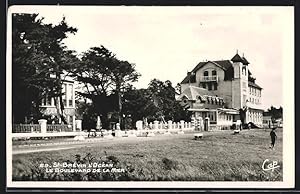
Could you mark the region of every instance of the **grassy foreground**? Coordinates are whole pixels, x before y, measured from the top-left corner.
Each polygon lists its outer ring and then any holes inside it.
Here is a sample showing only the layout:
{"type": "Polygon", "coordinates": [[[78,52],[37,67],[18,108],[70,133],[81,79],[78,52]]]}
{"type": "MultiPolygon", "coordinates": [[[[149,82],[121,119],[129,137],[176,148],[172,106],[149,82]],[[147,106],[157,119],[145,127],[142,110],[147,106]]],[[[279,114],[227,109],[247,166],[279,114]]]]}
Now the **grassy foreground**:
{"type": "Polygon", "coordinates": [[[109,181],[114,180],[121,181],[125,180],[142,181],[282,181],[282,129],[277,129],[276,133],[278,137],[274,150],[269,148],[270,142],[270,130],[258,129],[253,130],[243,130],[239,135],[232,135],[232,131],[220,131],[204,133],[203,139],[197,140],[193,140],[193,134],[176,135],[166,136],[161,135],[149,138],[141,138],[122,140],[114,139],[107,142],[99,142],[96,144],[88,144],[79,148],[47,152],[13,155],[13,180],[63,180],[67,181],[74,180],[98,180],[109,181]],[[76,161],[83,164],[98,163],[112,163],[114,168],[124,170],[118,171],[111,170],[98,172],[46,172],[44,168],[40,168],[41,163],[53,164],[53,162],[65,162],[72,163],[76,161]],[[262,170],[262,164],[267,159],[273,161],[277,161],[280,167],[273,170],[266,171],[262,170]]]}

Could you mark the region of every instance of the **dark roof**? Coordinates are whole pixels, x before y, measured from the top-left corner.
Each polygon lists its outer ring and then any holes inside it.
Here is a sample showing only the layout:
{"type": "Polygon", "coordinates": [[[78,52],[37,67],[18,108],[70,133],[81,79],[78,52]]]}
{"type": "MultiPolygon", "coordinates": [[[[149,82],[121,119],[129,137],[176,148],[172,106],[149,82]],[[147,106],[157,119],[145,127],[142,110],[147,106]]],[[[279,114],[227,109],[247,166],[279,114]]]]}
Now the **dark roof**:
{"type": "MultiPolygon", "coordinates": [[[[233,68],[232,64],[230,60],[219,60],[217,61],[211,61],[197,63],[199,64],[191,71],[194,73],[196,73],[197,70],[201,68],[206,64],[210,62],[215,64],[219,66],[225,71],[225,80],[231,80],[233,77],[233,68]]],[[[183,80],[181,83],[181,84],[188,83],[190,78],[192,77],[191,74],[188,74],[183,80]]]]}
{"type": "Polygon", "coordinates": [[[233,62],[242,62],[243,64],[244,61],[242,57],[238,54],[237,54],[230,60],[233,62]]]}
{"type": "Polygon", "coordinates": [[[190,75],[187,75],[183,80],[181,83],[181,84],[188,83],[190,79],[190,75]]]}
{"type": "Polygon", "coordinates": [[[219,60],[217,61],[213,61],[201,62],[191,71],[194,72],[195,72],[206,64],[210,62],[214,63],[218,65],[223,69],[226,70],[232,66],[232,63],[228,60],[219,60]]]}
{"type": "Polygon", "coordinates": [[[191,73],[193,72],[188,72],[188,74],[187,75],[181,83],[188,83],[190,81],[191,83],[195,83],[192,81],[195,81],[196,75],[194,74],[191,73]]]}
{"type": "Polygon", "coordinates": [[[261,87],[255,83],[253,82],[248,81],[248,85],[259,89],[262,89],[262,87],[261,87]]]}
{"type": "Polygon", "coordinates": [[[243,62],[241,62],[245,65],[248,65],[249,63],[245,57],[241,58],[243,59],[243,62]]]}

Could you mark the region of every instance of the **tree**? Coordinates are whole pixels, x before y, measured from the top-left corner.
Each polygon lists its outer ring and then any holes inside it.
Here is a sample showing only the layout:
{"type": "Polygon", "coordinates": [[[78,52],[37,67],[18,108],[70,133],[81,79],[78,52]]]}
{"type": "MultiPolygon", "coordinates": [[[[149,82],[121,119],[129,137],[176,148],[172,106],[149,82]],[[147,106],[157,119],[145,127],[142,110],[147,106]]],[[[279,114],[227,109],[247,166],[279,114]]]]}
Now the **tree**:
{"type": "Polygon", "coordinates": [[[283,108],[280,106],[278,109],[273,106],[272,106],[268,109],[266,110],[268,111],[263,114],[271,116],[271,118],[274,122],[276,119],[282,118],[283,114],[283,108]]]}
{"type": "Polygon", "coordinates": [[[164,121],[169,120],[177,121],[184,120],[190,120],[191,113],[184,109],[180,104],[175,98],[175,93],[176,95],[175,89],[172,84],[169,80],[163,82],[157,79],[154,79],[150,81],[147,89],[143,89],[130,91],[129,96],[125,94],[125,106],[127,111],[133,110],[131,112],[135,121],[143,118],[147,118],[149,120],[160,120],[164,121]]]}
{"type": "MultiPolygon", "coordinates": [[[[44,87],[36,87],[36,83],[31,81],[32,77],[38,80],[45,76],[41,73],[40,75],[36,73],[36,68],[32,64],[36,64],[43,68],[43,61],[39,59],[44,57],[44,54],[40,51],[31,46],[34,41],[31,34],[34,34],[31,29],[36,29],[41,28],[41,20],[36,20],[36,15],[27,15],[14,14],[12,19],[12,82],[13,106],[12,104],[13,112],[13,122],[23,122],[24,117],[30,115],[34,116],[38,116],[39,113],[38,108],[38,103],[41,98],[40,94],[44,92],[43,91],[44,87]],[[31,61],[32,63],[28,62],[31,61]]],[[[40,83],[41,86],[43,83],[46,88],[47,86],[46,81],[40,83]]]]}
{"type": "Polygon", "coordinates": [[[162,120],[169,119],[174,120],[175,112],[174,110],[176,102],[175,95],[175,90],[172,86],[172,83],[168,80],[164,82],[161,81],[157,79],[154,79],[150,81],[148,88],[152,95],[152,98],[155,104],[158,108],[159,110],[158,115],[162,120]]]}
{"type": "Polygon", "coordinates": [[[149,120],[155,120],[156,118],[156,113],[159,111],[157,105],[156,107],[151,97],[152,96],[149,90],[145,89],[134,89],[132,88],[130,89],[124,93],[124,97],[123,112],[126,115],[130,115],[132,119],[132,125],[134,126],[136,121],[139,120],[146,118],[149,120]]]}
{"type": "Polygon", "coordinates": [[[128,61],[120,61],[116,59],[112,64],[111,73],[110,77],[115,88],[115,92],[118,100],[118,111],[119,123],[121,123],[122,115],[122,96],[127,89],[131,87],[131,83],[137,81],[140,74],[136,72],[134,65],[129,63],[128,61]]]}
{"type": "Polygon", "coordinates": [[[114,111],[118,112],[119,121],[121,124],[122,100],[122,96],[124,92],[129,88],[132,82],[136,81],[140,75],[136,72],[134,65],[126,61],[122,61],[116,58],[116,55],[103,46],[98,47],[91,47],[88,51],[84,52],[80,62],[73,71],[73,73],[77,78],[77,80],[83,84],[84,92],[78,93],[85,97],[91,99],[96,107],[97,112],[102,115],[102,122],[104,127],[108,127],[108,113],[114,111]]]}
{"type": "Polygon", "coordinates": [[[95,106],[94,107],[92,103],[89,103],[85,101],[78,101],[76,104],[76,116],[82,119],[82,128],[87,130],[95,128],[97,120],[97,116],[98,116],[95,106]]]}
{"type": "Polygon", "coordinates": [[[176,87],[175,85],[175,90],[177,94],[181,94],[181,87],[180,83],[177,83],[176,87]]]}
{"type": "MultiPolygon", "coordinates": [[[[60,112],[64,109],[61,96],[63,95],[61,88],[62,84],[61,76],[63,72],[76,58],[72,51],[68,51],[62,42],[66,38],[69,33],[74,33],[78,30],[68,26],[64,18],[58,25],[46,24],[43,23],[43,18],[38,19],[38,14],[14,14],[13,16],[12,29],[12,41],[13,45],[12,47],[13,91],[13,116],[14,122],[22,122],[25,116],[30,116],[36,119],[40,118],[41,114],[40,103],[43,98],[48,97],[60,97],[60,103],[56,102],[57,108],[61,103],[60,112]],[[56,78],[51,77],[52,73],[56,75],[56,78]]],[[[63,117],[62,113],[58,115],[63,117]]]]}

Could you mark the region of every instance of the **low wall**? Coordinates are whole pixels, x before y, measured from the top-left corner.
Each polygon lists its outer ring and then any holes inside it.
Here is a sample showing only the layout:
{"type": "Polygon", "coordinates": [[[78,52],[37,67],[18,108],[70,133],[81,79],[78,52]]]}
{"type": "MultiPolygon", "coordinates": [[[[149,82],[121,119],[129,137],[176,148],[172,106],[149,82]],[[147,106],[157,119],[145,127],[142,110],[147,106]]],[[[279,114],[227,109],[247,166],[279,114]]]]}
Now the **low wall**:
{"type": "Polygon", "coordinates": [[[39,137],[61,137],[66,136],[64,137],[72,136],[83,135],[86,133],[82,132],[55,132],[51,133],[12,133],[12,138],[22,138],[39,137]]]}

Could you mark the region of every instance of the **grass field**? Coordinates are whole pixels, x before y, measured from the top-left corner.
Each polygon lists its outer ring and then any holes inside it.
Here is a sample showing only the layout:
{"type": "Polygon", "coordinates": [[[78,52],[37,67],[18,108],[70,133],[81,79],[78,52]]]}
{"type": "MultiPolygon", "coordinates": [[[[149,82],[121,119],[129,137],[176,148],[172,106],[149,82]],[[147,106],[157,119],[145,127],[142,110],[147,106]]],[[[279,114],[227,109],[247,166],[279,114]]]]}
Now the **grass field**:
{"type": "Polygon", "coordinates": [[[270,141],[270,130],[258,129],[244,130],[239,134],[233,136],[232,131],[222,131],[208,132],[204,133],[203,139],[197,140],[193,140],[193,134],[176,135],[166,136],[161,135],[149,138],[142,137],[136,138],[114,139],[110,141],[100,142],[72,149],[56,151],[13,155],[13,180],[110,180],[159,181],[264,181],[282,181],[282,128],[276,131],[278,138],[274,149],[269,149],[270,141]],[[121,172],[105,172],[91,173],[81,172],[71,173],[65,172],[49,173],[45,172],[44,168],[39,168],[40,163],[66,162],[70,163],[76,161],[82,163],[99,162],[111,163],[117,168],[125,170],[121,172]],[[266,171],[262,170],[262,165],[265,159],[272,161],[278,161],[280,167],[273,170],[266,171]]]}

